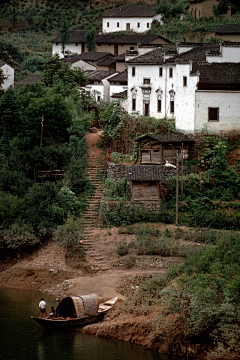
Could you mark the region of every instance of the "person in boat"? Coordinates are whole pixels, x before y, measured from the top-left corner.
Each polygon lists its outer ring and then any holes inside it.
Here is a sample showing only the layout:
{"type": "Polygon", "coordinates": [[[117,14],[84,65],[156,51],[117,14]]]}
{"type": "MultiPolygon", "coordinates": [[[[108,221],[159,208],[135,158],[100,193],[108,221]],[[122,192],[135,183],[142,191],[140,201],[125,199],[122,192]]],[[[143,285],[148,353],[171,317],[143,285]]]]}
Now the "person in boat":
{"type": "Polygon", "coordinates": [[[46,312],[46,303],[42,297],[41,300],[39,304],[40,314],[40,318],[45,318],[46,312]]]}
{"type": "Polygon", "coordinates": [[[51,306],[51,309],[48,315],[48,318],[50,318],[54,319],[56,314],[56,310],[55,310],[54,306],[51,306]]]}

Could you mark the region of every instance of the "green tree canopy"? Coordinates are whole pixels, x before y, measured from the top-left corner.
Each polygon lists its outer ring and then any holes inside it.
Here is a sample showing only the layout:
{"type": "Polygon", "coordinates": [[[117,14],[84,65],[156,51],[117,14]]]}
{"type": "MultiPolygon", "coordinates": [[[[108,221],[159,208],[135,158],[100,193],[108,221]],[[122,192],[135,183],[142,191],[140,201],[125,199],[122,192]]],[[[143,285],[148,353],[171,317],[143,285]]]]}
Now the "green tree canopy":
{"type": "Polygon", "coordinates": [[[70,34],[68,28],[68,24],[66,18],[64,18],[62,22],[62,25],[60,31],[60,43],[62,47],[63,57],[65,54],[65,48],[68,43],[69,43],[70,38],[70,34]]]}
{"type": "Polygon", "coordinates": [[[96,51],[96,30],[97,29],[94,28],[90,29],[90,30],[86,32],[85,37],[86,46],[89,52],[90,51],[96,51]]]}
{"type": "Polygon", "coordinates": [[[179,19],[182,14],[186,14],[188,6],[188,5],[185,1],[165,0],[158,0],[156,5],[155,10],[158,14],[162,14],[162,20],[167,23],[168,22],[173,18],[177,18],[179,19]]]}

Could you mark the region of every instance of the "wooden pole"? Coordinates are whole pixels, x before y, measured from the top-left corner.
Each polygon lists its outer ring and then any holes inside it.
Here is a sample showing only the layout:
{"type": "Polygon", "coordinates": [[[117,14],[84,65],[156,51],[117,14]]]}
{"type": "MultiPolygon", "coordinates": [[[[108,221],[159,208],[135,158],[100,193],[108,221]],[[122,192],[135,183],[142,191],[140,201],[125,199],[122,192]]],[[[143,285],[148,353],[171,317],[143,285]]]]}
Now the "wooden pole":
{"type": "Polygon", "coordinates": [[[44,119],[44,115],[42,115],[41,126],[41,133],[40,146],[40,150],[42,146],[43,131],[43,125],[44,119]]]}
{"type": "Polygon", "coordinates": [[[181,164],[181,195],[183,195],[183,142],[182,144],[182,149],[181,164]]]}
{"type": "Polygon", "coordinates": [[[176,164],[176,225],[178,225],[178,206],[179,190],[179,186],[178,171],[178,152],[177,150],[176,157],[176,161],[177,159],[176,164]]]}

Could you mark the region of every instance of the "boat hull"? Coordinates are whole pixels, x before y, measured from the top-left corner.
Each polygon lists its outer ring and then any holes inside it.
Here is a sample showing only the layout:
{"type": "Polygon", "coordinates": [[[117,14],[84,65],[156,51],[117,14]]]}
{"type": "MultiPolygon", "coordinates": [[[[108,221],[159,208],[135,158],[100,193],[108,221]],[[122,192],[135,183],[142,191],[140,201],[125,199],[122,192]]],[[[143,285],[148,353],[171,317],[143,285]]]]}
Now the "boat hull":
{"type": "Polygon", "coordinates": [[[55,319],[44,319],[32,316],[31,318],[46,329],[51,329],[72,328],[78,328],[83,327],[90,324],[96,323],[102,321],[103,318],[105,313],[100,313],[95,316],[85,317],[81,318],[67,319],[59,319],[61,320],[55,319]]]}

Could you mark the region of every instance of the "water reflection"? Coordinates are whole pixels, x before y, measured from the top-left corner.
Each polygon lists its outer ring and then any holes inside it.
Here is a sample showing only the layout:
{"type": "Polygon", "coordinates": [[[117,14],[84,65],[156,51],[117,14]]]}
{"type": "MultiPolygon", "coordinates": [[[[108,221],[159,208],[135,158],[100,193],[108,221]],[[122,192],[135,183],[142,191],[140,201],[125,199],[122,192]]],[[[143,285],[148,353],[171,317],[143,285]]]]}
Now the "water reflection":
{"type": "MultiPolygon", "coordinates": [[[[170,360],[169,358],[160,355],[154,352],[147,350],[140,346],[134,346],[126,342],[112,341],[101,339],[81,333],[79,330],[64,330],[56,332],[50,332],[45,330],[31,319],[30,316],[39,314],[38,304],[42,295],[36,292],[17,290],[0,289],[0,317],[1,321],[0,332],[1,345],[0,350],[0,359],[9,360],[17,360],[21,359],[30,360],[110,360],[170,360]]],[[[47,303],[47,311],[51,305],[56,305],[54,298],[46,295],[43,296],[47,303]]]]}

